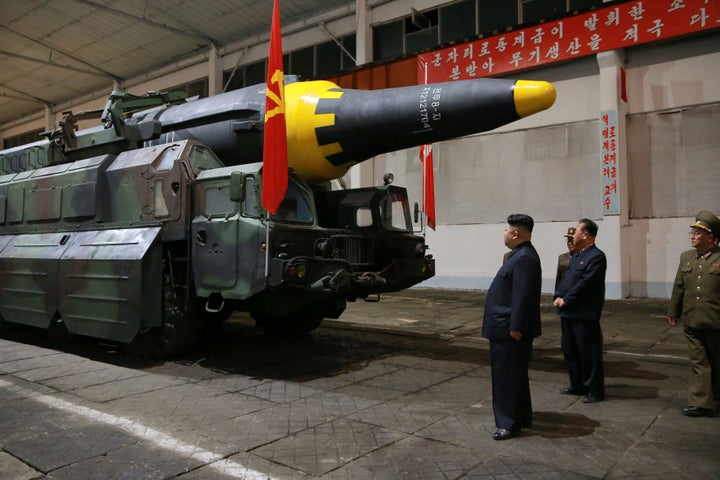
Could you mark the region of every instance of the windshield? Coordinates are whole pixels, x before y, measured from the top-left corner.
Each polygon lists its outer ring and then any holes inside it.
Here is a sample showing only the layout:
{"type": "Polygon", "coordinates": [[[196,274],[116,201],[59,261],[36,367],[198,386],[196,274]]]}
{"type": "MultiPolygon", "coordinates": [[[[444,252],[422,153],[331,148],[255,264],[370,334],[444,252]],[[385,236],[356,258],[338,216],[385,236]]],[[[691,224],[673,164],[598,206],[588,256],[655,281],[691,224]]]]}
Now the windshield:
{"type": "Polygon", "coordinates": [[[383,227],[387,230],[392,230],[411,231],[412,227],[407,198],[406,194],[402,191],[388,191],[386,196],[380,203],[380,214],[383,227]]]}
{"type": "Polygon", "coordinates": [[[271,216],[273,220],[297,223],[314,223],[314,218],[310,198],[310,193],[301,188],[299,185],[290,179],[288,186],[287,192],[276,213],[271,216]]]}

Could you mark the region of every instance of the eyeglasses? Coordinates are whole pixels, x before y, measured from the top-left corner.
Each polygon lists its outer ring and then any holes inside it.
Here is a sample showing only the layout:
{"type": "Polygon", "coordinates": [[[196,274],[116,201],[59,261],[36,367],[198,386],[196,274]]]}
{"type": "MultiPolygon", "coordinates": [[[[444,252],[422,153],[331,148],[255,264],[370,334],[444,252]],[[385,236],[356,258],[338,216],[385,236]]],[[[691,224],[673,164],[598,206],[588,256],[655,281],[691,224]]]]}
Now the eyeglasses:
{"type": "Polygon", "coordinates": [[[704,235],[708,233],[700,230],[698,230],[694,229],[689,232],[689,236],[692,237],[699,237],[704,235]]]}

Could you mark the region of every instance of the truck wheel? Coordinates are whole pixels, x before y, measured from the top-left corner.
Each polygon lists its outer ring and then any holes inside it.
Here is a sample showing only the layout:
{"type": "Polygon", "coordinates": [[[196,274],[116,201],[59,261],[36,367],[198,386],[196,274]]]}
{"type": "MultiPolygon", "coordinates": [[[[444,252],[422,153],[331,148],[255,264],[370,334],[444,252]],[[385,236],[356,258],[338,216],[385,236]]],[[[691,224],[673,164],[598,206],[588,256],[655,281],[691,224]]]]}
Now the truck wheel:
{"type": "Polygon", "coordinates": [[[257,326],[270,335],[279,336],[298,336],[307,335],[318,327],[321,323],[323,319],[322,315],[311,313],[304,313],[306,314],[275,316],[259,315],[253,315],[257,326]]]}
{"type": "Polygon", "coordinates": [[[163,325],[138,334],[136,338],[130,345],[130,350],[135,354],[142,357],[163,358],[191,350],[196,344],[200,337],[205,313],[204,304],[191,292],[186,293],[186,289],[172,286],[169,277],[164,275],[163,325]]]}
{"type": "Polygon", "coordinates": [[[3,332],[8,330],[11,328],[11,324],[5,321],[2,315],[0,313],[0,332],[3,332]]]}
{"type": "Polygon", "coordinates": [[[48,327],[47,331],[47,335],[51,343],[57,347],[60,348],[66,345],[71,341],[72,337],[61,317],[56,313],[48,327]]]}

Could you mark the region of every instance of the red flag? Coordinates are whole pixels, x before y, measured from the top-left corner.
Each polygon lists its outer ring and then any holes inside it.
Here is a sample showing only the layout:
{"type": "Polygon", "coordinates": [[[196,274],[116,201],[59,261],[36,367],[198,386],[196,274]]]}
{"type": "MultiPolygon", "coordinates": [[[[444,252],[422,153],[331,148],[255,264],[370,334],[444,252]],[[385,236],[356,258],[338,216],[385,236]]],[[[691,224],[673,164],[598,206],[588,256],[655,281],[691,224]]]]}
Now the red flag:
{"type": "MultiPolygon", "coordinates": [[[[434,230],[436,226],[435,206],[434,183],[432,149],[432,144],[420,145],[420,157],[422,164],[422,207],[427,218],[428,226],[434,230]]],[[[418,74],[424,79],[424,84],[428,84],[428,65],[418,57],[418,74]]]]}
{"type": "Polygon", "coordinates": [[[420,145],[420,157],[422,164],[423,193],[422,198],[422,205],[427,218],[428,226],[434,230],[436,229],[435,201],[434,188],[433,160],[432,153],[432,144],[420,145]]]}
{"type": "Polygon", "coordinates": [[[278,0],[274,0],[269,54],[264,127],[263,158],[262,207],[275,214],[286,193],[288,180],[288,163],[287,140],[285,117],[284,78],[281,33],[278,0]]]}

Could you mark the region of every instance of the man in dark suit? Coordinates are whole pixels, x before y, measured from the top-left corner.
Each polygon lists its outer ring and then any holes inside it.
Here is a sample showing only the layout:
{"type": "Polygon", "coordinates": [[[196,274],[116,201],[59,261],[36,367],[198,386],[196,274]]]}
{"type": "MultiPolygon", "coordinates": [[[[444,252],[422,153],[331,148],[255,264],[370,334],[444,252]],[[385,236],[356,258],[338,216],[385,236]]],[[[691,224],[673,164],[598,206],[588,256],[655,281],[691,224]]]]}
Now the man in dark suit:
{"type": "Polygon", "coordinates": [[[681,410],[684,415],[694,417],[711,417],[716,415],[716,401],[720,400],[720,248],[717,243],[720,238],[720,219],[710,211],[701,211],[697,214],[695,223],[690,226],[690,242],[693,249],[682,253],[672,292],[668,317],[670,325],[674,326],[678,320],[682,320],[689,349],[689,357],[692,373],[688,390],[688,405],[681,410]]]}
{"type": "Polygon", "coordinates": [[[539,256],[530,241],[534,222],[530,216],[523,214],[513,214],[508,217],[504,235],[505,245],[511,249],[488,290],[483,319],[482,336],[490,341],[490,352],[492,383],[493,407],[497,430],[493,435],[493,439],[502,440],[510,438],[520,433],[523,427],[529,428],[532,421],[532,407],[530,393],[528,370],[533,339],[541,334],[540,312],[541,268],[539,256]]]}
{"type": "Polygon", "coordinates": [[[573,239],[573,253],[568,268],[564,273],[555,290],[553,304],[558,310],[561,320],[562,337],[561,342],[571,385],[562,389],[560,393],[572,395],[584,395],[583,403],[595,403],[604,399],[605,393],[603,357],[603,339],[600,323],[600,319],[605,297],[605,278],[607,263],[605,255],[594,243],[599,227],[592,220],[585,218],[579,221],[573,239]]]}

